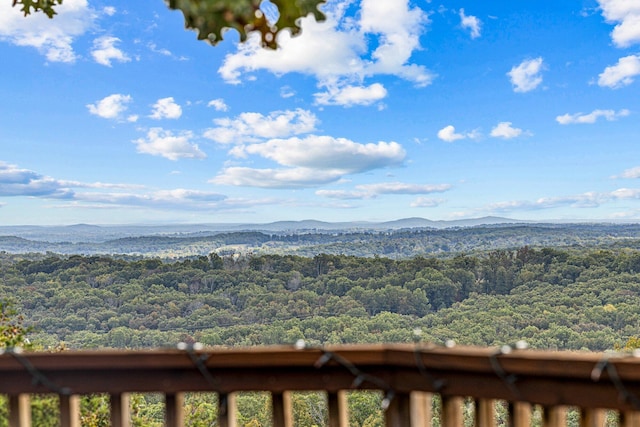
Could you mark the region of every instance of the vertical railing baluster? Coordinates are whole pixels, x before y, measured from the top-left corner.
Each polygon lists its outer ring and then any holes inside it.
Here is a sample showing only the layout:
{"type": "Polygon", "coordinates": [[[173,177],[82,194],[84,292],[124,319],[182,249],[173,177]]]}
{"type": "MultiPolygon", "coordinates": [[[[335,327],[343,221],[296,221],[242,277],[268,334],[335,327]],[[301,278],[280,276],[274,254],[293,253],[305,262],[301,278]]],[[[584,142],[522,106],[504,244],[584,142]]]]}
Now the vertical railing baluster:
{"type": "Polygon", "coordinates": [[[227,393],[229,394],[220,393],[218,396],[218,427],[236,427],[237,422],[236,405],[236,393],[227,393]]]}
{"type": "Polygon", "coordinates": [[[388,427],[406,427],[411,425],[411,412],[410,395],[407,393],[399,393],[394,396],[385,412],[385,425],[388,427]]]}
{"type": "Polygon", "coordinates": [[[604,427],[604,424],[606,416],[606,410],[589,408],[587,409],[582,409],[580,415],[580,427],[604,427]]]}
{"type": "Polygon", "coordinates": [[[525,402],[509,402],[509,425],[512,427],[530,427],[531,423],[532,409],[532,404],[525,402]]]}
{"type": "Polygon", "coordinates": [[[169,394],[165,394],[165,427],[184,427],[184,393],[171,393],[169,394]]]}
{"type": "Polygon", "coordinates": [[[343,390],[340,391],[328,393],[328,405],[329,427],[349,427],[349,420],[347,392],[343,390]]]}
{"type": "Polygon", "coordinates": [[[464,399],[461,397],[448,397],[442,396],[442,427],[461,427],[463,424],[463,409],[464,399]]]}
{"type": "Polygon", "coordinates": [[[110,402],[110,413],[111,427],[131,427],[130,402],[130,393],[123,393],[121,394],[112,394],[109,396],[110,402]]]}
{"type": "Polygon", "coordinates": [[[275,393],[275,392],[271,394],[272,402],[273,427],[293,427],[293,412],[291,394],[290,392],[275,393]]]}
{"type": "Polygon", "coordinates": [[[495,401],[488,399],[481,399],[475,401],[475,425],[478,427],[495,427],[495,401]]]}
{"type": "Polygon", "coordinates": [[[545,407],[543,417],[543,427],[566,427],[566,416],[567,412],[566,407],[562,406],[554,406],[550,407],[545,407]]]}
{"type": "Polygon", "coordinates": [[[60,423],[61,427],[80,427],[80,396],[76,395],[59,395],[60,423]]]}
{"type": "Polygon", "coordinates": [[[30,395],[26,394],[21,394],[19,395],[12,395],[8,396],[9,410],[9,418],[8,423],[9,427],[31,427],[31,406],[30,395]]]}
{"type": "Polygon", "coordinates": [[[425,392],[413,392],[410,394],[411,414],[411,427],[431,427],[432,423],[431,421],[432,415],[432,394],[425,392]]]}
{"type": "Polygon", "coordinates": [[[626,412],[620,412],[620,424],[619,422],[620,427],[636,427],[640,426],[640,412],[634,412],[628,411],[626,412]]]}

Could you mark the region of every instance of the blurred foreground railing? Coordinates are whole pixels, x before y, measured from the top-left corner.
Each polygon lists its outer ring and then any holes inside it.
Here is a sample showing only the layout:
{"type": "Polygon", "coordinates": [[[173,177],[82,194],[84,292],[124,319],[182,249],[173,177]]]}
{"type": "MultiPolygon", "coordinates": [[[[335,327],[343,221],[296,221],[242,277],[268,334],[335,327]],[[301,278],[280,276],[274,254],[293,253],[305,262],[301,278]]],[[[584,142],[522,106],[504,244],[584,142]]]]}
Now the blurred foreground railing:
{"type": "Polygon", "coordinates": [[[471,424],[484,427],[496,425],[496,400],[502,401],[507,415],[505,424],[518,427],[530,425],[533,404],[542,409],[541,422],[543,426],[565,426],[568,406],[578,408],[580,426],[604,426],[604,408],[619,411],[619,426],[640,426],[640,420],[635,411],[640,410],[640,360],[631,356],[588,353],[550,352],[488,348],[440,347],[418,344],[414,345],[367,345],[314,348],[288,346],[199,350],[184,346],[182,350],[132,351],[68,351],[56,353],[25,353],[7,352],[0,356],[0,393],[9,396],[9,426],[31,426],[30,394],[53,393],[59,396],[61,427],[79,426],[79,395],[109,393],[111,405],[111,424],[117,427],[130,425],[129,392],[159,392],[165,395],[165,426],[183,426],[183,397],[185,392],[218,392],[218,426],[235,426],[235,393],[245,391],[270,391],[274,427],[293,426],[290,391],[323,391],[327,393],[329,427],[348,426],[345,391],[356,389],[382,390],[384,396],[383,405],[386,426],[426,427],[432,425],[432,395],[437,394],[441,403],[437,423],[443,427],[463,425],[463,409],[473,407],[471,424]]]}

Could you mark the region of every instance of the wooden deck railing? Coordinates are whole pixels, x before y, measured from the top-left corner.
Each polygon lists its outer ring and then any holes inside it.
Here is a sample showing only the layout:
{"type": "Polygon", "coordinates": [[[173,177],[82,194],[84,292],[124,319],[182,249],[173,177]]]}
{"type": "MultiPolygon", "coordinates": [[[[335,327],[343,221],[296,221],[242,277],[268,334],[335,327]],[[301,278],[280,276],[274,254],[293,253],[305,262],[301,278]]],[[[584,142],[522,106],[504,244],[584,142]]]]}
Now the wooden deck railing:
{"type": "Polygon", "coordinates": [[[190,347],[172,350],[140,351],[68,351],[56,353],[6,353],[0,356],[0,392],[9,396],[9,426],[30,426],[30,394],[54,393],[60,396],[60,419],[62,427],[79,425],[78,395],[104,393],[110,394],[112,426],[130,426],[128,395],[133,392],[159,392],[165,395],[165,426],[183,426],[183,393],[188,392],[215,392],[219,395],[218,426],[235,426],[234,394],[243,391],[266,391],[272,393],[273,427],[292,426],[290,392],[315,390],[327,392],[329,427],[346,426],[348,409],[343,391],[357,389],[383,390],[386,426],[432,426],[431,395],[438,394],[442,403],[438,416],[442,427],[463,426],[462,415],[463,401],[473,400],[475,426],[495,426],[495,400],[503,400],[508,411],[508,425],[529,427],[532,405],[543,408],[543,426],[564,426],[567,406],[579,408],[581,426],[603,426],[604,408],[619,411],[621,426],[640,426],[640,420],[635,411],[640,409],[640,361],[631,355],[620,355],[483,348],[437,347],[424,344],[408,345],[366,345],[313,348],[289,346],[195,350],[190,347]]]}

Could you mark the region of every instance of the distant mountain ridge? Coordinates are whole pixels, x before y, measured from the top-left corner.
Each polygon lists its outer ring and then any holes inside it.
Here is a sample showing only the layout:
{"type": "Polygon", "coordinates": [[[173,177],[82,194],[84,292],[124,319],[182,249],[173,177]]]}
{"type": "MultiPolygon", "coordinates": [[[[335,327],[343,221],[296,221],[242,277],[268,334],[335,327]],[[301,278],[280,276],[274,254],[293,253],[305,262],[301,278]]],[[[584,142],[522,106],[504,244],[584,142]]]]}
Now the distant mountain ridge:
{"type": "Polygon", "coordinates": [[[443,221],[435,221],[418,217],[414,217],[382,222],[355,221],[347,222],[328,222],[310,219],[297,221],[279,221],[261,224],[251,223],[174,224],[158,225],[106,225],[78,224],[62,226],[0,226],[0,236],[10,236],[33,240],[48,242],[102,242],[115,239],[129,237],[167,235],[200,235],[208,233],[225,232],[256,231],[278,233],[375,231],[421,228],[431,228],[438,229],[487,225],[529,223],[531,222],[506,218],[488,216],[474,219],[443,221]]]}

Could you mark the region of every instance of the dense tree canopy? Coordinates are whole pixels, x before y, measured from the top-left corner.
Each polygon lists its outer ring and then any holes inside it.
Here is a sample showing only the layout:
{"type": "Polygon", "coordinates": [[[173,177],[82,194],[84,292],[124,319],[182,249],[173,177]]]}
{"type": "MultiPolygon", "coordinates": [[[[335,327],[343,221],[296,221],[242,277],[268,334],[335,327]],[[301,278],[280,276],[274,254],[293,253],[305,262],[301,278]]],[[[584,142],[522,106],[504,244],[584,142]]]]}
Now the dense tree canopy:
{"type": "MultiPolygon", "coordinates": [[[[246,40],[249,33],[256,31],[261,34],[263,47],[277,48],[277,36],[280,31],[287,29],[294,35],[300,33],[299,19],[313,13],[316,20],[320,21],[324,20],[324,14],[317,8],[325,0],[274,0],[267,2],[260,0],[166,0],[168,7],[175,10],[181,10],[184,15],[186,27],[197,31],[199,40],[207,40],[214,45],[223,39],[223,33],[225,29],[232,28],[238,31],[241,41],[246,40]]],[[[20,5],[21,9],[25,16],[35,12],[41,12],[52,18],[56,13],[56,7],[63,3],[63,0],[13,0],[13,6],[20,5]]]]}

